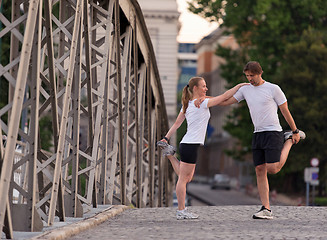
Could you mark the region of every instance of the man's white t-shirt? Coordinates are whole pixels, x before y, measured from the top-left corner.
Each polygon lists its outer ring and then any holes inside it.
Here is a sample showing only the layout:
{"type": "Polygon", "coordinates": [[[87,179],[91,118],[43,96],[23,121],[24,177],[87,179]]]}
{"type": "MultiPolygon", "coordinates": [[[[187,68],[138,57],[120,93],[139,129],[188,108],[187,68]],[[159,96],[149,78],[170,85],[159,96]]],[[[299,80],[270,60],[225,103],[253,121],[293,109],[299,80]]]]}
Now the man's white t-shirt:
{"type": "Polygon", "coordinates": [[[273,131],[282,131],[278,116],[278,107],[287,101],[285,95],[282,91],[278,85],[267,82],[262,83],[264,84],[258,86],[248,85],[242,87],[235,93],[233,97],[239,102],[245,99],[249,108],[252,121],[254,125],[254,132],[273,131]]]}
{"type": "MultiPolygon", "coordinates": [[[[197,108],[194,104],[195,100],[189,101],[189,104],[187,109],[185,115],[187,122],[187,131],[180,143],[202,144],[203,146],[205,138],[207,129],[208,122],[210,117],[210,112],[208,107],[207,106],[209,99],[207,98],[201,103],[200,108],[197,108]]],[[[182,107],[181,112],[184,111],[182,107]]]]}

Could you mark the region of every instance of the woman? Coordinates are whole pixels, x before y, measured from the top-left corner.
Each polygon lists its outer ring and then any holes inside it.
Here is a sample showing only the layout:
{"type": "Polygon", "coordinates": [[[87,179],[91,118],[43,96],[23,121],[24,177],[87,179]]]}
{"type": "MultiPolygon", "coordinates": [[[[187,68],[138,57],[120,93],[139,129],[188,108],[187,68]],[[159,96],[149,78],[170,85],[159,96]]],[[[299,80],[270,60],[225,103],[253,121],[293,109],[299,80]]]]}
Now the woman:
{"type": "Polygon", "coordinates": [[[200,77],[194,77],[189,80],[189,84],[184,87],[182,95],[182,104],[183,106],[175,122],[163,139],[156,144],[162,148],[163,155],[166,155],[172,164],[174,170],[178,176],[178,179],[176,187],[176,193],[178,202],[177,219],[194,219],[199,217],[196,214],[189,212],[185,207],[186,184],[192,180],[196,165],[197,151],[199,146],[204,144],[207,126],[210,116],[209,107],[219,105],[233,96],[239,88],[249,83],[239,84],[221,95],[210,98],[205,98],[208,88],[206,87],[206,83],[204,79],[200,77]],[[186,117],[187,123],[187,131],[180,143],[179,148],[180,152],[181,162],[174,156],[175,150],[168,142],[170,138],[182,124],[186,117]],[[194,105],[195,100],[202,98],[206,99],[201,103],[199,108],[194,105]]]}

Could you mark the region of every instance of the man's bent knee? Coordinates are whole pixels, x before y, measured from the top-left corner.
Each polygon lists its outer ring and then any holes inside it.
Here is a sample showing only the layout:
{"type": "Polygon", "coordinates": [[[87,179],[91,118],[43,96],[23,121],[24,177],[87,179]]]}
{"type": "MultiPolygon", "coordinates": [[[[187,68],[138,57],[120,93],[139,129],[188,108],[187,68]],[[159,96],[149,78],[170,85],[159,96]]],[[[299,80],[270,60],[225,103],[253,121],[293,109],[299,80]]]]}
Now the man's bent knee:
{"type": "Polygon", "coordinates": [[[256,171],[256,175],[259,176],[266,175],[267,173],[267,168],[266,164],[264,164],[256,166],[255,171],[256,171]]]}
{"type": "Polygon", "coordinates": [[[282,169],[280,168],[278,163],[273,163],[275,164],[268,164],[267,168],[267,172],[270,174],[275,174],[277,173],[282,169]]]}

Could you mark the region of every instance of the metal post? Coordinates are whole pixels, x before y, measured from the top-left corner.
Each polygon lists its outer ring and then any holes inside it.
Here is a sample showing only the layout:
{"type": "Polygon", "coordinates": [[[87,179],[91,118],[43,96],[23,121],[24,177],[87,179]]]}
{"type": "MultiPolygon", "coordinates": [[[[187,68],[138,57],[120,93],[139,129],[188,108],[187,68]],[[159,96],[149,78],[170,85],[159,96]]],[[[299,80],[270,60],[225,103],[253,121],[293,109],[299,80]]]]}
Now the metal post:
{"type": "Polygon", "coordinates": [[[309,206],[309,198],[310,186],[309,182],[306,182],[306,206],[309,206]]]}
{"type": "MultiPolygon", "coordinates": [[[[106,181],[108,173],[107,162],[109,129],[108,127],[109,119],[109,103],[110,83],[109,85],[110,79],[110,61],[111,49],[112,48],[108,47],[106,53],[104,56],[106,60],[103,75],[103,81],[105,82],[104,87],[103,100],[102,129],[102,137],[101,144],[103,147],[101,150],[101,163],[99,197],[99,203],[104,204],[108,203],[106,193],[107,185],[107,181],[106,181]]],[[[108,25],[105,37],[105,43],[109,45],[112,40],[111,33],[112,28],[108,25]]],[[[108,12],[111,13],[113,4],[108,4],[108,12]]],[[[110,19],[112,17],[108,16],[110,19]]]]}
{"type": "MultiPolygon", "coordinates": [[[[2,231],[3,231],[8,239],[13,239],[13,233],[12,220],[10,206],[9,198],[7,198],[6,209],[5,217],[4,221],[4,225],[3,229],[0,229],[2,231]]],[[[1,171],[3,162],[4,152],[2,129],[1,124],[0,125],[0,173],[1,171]]]]}
{"type": "Polygon", "coordinates": [[[36,203],[37,175],[37,154],[38,150],[39,122],[39,110],[40,88],[41,84],[40,75],[41,37],[42,27],[42,12],[43,0],[40,1],[37,17],[38,16],[35,32],[34,43],[32,56],[31,87],[32,89],[31,94],[31,98],[34,102],[31,108],[30,130],[30,134],[32,138],[32,142],[30,148],[30,157],[28,167],[28,198],[27,202],[28,214],[29,215],[27,221],[31,218],[31,222],[28,225],[28,229],[33,232],[42,230],[43,226],[40,222],[40,218],[35,208],[36,203]]]}
{"type": "Polygon", "coordinates": [[[6,206],[7,206],[6,211],[4,222],[3,232],[5,233],[6,237],[6,238],[11,239],[13,239],[13,231],[12,220],[10,207],[9,198],[8,198],[6,206]]]}
{"type": "Polygon", "coordinates": [[[52,118],[53,136],[54,146],[55,150],[57,150],[58,142],[58,138],[59,126],[57,108],[58,105],[57,96],[56,82],[55,75],[54,53],[53,45],[52,24],[52,16],[51,5],[49,5],[49,1],[44,1],[45,7],[44,5],[45,17],[45,25],[46,35],[47,47],[49,70],[50,89],[51,107],[52,118]]]}
{"type": "Polygon", "coordinates": [[[140,194],[141,198],[140,207],[146,206],[147,187],[145,184],[143,187],[143,183],[147,177],[146,174],[147,167],[144,166],[144,161],[145,156],[144,151],[145,146],[144,142],[145,134],[145,100],[146,78],[146,67],[144,63],[141,66],[140,70],[139,85],[139,97],[138,101],[139,107],[139,120],[140,126],[139,124],[140,142],[140,156],[139,177],[139,181],[138,185],[140,190],[140,194]]]}
{"type": "MultiPolygon", "coordinates": [[[[4,156],[0,160],[0,227],[6,226],[6,236],[12,237],[12,230],[17,225],[30,227],[31,231],[39,231],[38,227],[43,227],[42,220],[50,225],[54,222],[54,217],[59,216],[60,221],[64,221],[66,215],[77,217],[78,213],[82,214],[80,200],[86,208],[98,206],[97,195],[100,203],[111,204],[134,204],[139,207],[162,205],[162,201],[171,189],[170,184],[170,172],[165,172],[167,160],[162,162],[154,147],[155,140],[161,136],[161,131],[166,131],[167,118],[162,90],[153,50],[140,7],[135,0],[102,0],[98,1],[80,0],[71,1],[67,0],[45,1],[44,6],[42,0],[24,1],[12,0],[12,10],[11,23],[5,20],[5,27],[0,30],[0,42],[3,37],[11,40],[9,62],[0,73],[1,79],[8,80],[9,90],[9,103],[1,109],[1,120],[0,139],[2,133],[6,133],[8,140],[5,148],[1,141],[0,150],[4,156]],[[41,141],[39,122],[45,116],[50,118],[48,125],[52,124],[53,136],[53,150],[46,151],[41,141]],[[79,129],[86,121],[88,125],[88,149],[79,149],[79,129]],[[20,129],[21,114],[22,110],[28,110],[29,129],[26,133],[20,129]],[[26,145],[22,155],[14,152],[19,138],[25,139],[26,145]],[[22,170],[22,179],[18,182],[13,180],[12,173],[22,170]],[[86,194],[82,195],[79,180],[86,178],[86,194]],[[18,205],[14,200],[12,192],[15,188],[19,192],[18,205]],[[59,16],[52,14],[54,5],[59,3],[59,16]],[[87,102],[81,102],[81,94],[87,89],[87,102]],[[89,163],[84,167],[79,162],[82,157],[89,163]],[[28,94],[25,103],[22,98],[28,87],[28,94]],[[66,196],[67,207],[64,206],[64,192],[66,196]],[[85,49],[85,62],[82,53],[82,49],[85,49]],[[20,27],[26,25],[23,34],[20,27]],[[6,126],[6,115],[10,124],[6,126]],[[58,43],[58,53],[54,50],[58,43]]],[[[4,22],[4,16],[0,11],[0,24],[4,22]]]]}
{"type": "Polygon", "coordinates": [[[118,93],[118,129],[119,127],[118,134],[119,150],[118,157],[119,155],[120,173],[120,182],[121,204],[125,204],[126,203],[126,199],[125,172],[125,162],[123,149],[123,114],[122,110],[123,106],[122,97],[122,88],[121,69],[121,65],[120,60],[121,62],[120,43],[120,19],[119,15],[120,13],[119,0],[115,0],[115,34],[116,40],[115,38],[116,44],[116,73],[118,93]]]}
{"type": "Polygon", "coordinates": [[[137,31],[136,16],[134,16],[134,24],[133,29],[134,27],[133,36],[133,53],[134,63],[133,67],[134,73],[135,98],[135,120],[136,142],[136,152],[135,156],[136,166],[136,206],[139,207],[141,206],[141,178],[140,180],[141,173],[140,175],[141,167],[140,145],[139,118],[138,92],[139,90],[138,77],[138,52],[137,35],[137,31]]]}
{"type": "MultiPolygon", "coordinates": [[[[162,157],[160,153],[160,151],[158,151],[157,159],[158,159],[158,198],[158,207],[162,207],[163,199],[163,169],[164,169],[162,165],[162,157]]],[[[157,136],[157,140],[160,140],[162,136],[161,135],[161,119],[160,106],[156,105],[157,111],[156,117],[157,123],[157,132],[156,130],[157,136]]]]}
{"type": "Polygon", "coordinates": [[[312,188],[312,206],[315,206],[315,185],[313,185],[312,188]]]}
{"type": "MultiPolygon", "coordinates": [[[[68,198],[69,199],[71,208],[68,216],[81,217],[78,212],[78,208],[79,200],[77,195],[78,191],[78,179],[79,157],[79,146],[80,135],[79,137],[80,129],[80,113],[81,109],[80,105],[81,89],[81,64],[82,42],[82,28],[81,26],[78,33],[79,37],[77,48],[74,72],[75,70],[72,86],[72,108],[71,112],[73,113],[72,119],[74,123],[72,127],[72,153],[73,155],[71,159],[71,175],[70,194],[68,198]]],[[[82,18],[83,20],[83,11],[81,11],[82,18]]],[[[81,4],[82,9],[84,4],[81,4]]]]}
{"type": "Polygon", "coordinates": [[[93,76],[92,71],[94,71],[91,67],[92,61],[91,54],[92,50],[91,49],[91,45],[89,29],[90,28],[89,23],[89,16],[90,12],[87,10],[92,9],[92,6],[89,6],[88,1],[89,0],[84,0],[84,34],[85,48],[86,70],[87,92],[87,96],[88,104],[87,108],[88,112],[88,146],[92,146],[93,144],[93,112],[92,108],[93,100],[92,94],[93,76]]]}
{"type": "Polygon", "coordinates": [[[148,138],[148,152],[149,172],[149,203],[150,207],[153,207],[153,203],[154,195],[153,197],[154,191],[154,175],[153,177],[154,169],[154,162],[153,164],[154,159],[152,159],[152,136],[151,138],[152,132],[151,134],[152,126],[151,116],[152,108],[152,104],[151,99],[152,101],[151,81],[151,67],[150,56],[148,56],[147,71],[147,75],[146,79],[147,83],[147,114],[148,138]]]}
{"type": "MultiPolygon", "coordinates": [[[[12,32],[11,31],[10,42],[10,47],[11,45],[10,52],[10,62],[15,61],[15,59],[19,57],[19,46],[20,42],[17,36],[12,32]]],[[[15,22],[20,16],[21,15],[20,11],[20,5],[18,0],[12,0],[11,18],[12,22],[15,22]]],[[[14,92],[14,88],[10,83],[9,85],[8,98],[9,102],[13,102],[14,92]]],[[[10,75],[17,79],[18,69],[18,64],[10,69],[10,75]]],[[[10,121],[11,115],[11,110],[9,110],[8,113],[8,122],[10,121]]],[[[19,30],[19,26],[16,26],[15,29],[17,31],[19,30]]]]}
{"type": "Polygon", "coordinates": [[[59,191],[60,184],[61,180],[61,169],[63,156],[63,152],[66,133],[68,117],[69,104],[69,100],[71,96],[71,92],[73,77],[73,73],[75,65],[75,60],[76,54],[79,38],[79,29],[81,24],[81,20],[82,0],[77,0],[76,7],[76,11],[74,23],[74,29],[72,39],[72,44],[70,52],[70,60],[67,78],[66,86],[66,90],[63,101],[63,105],[62,116],[59,135],[58,147],[55,166],[51,198],[50,203],[49,215],[48,224],[51,225],[53,224],[59,191]]]}
{"type": "Polygon", "coordinates": [[[39,0],[35,0],[30,2],[25,33],[26,33],[22,47],[21,60],[19,64],[18,72],[12,107],[11,118],[16,120],[9,122],[8,138],[0,179],[0,188],[4,194],[0,195],[0,229],[2,229],[5,215],[8,194],[10,182],[13,166],[14,156],[19,126],[19,122],[15,119],[20,119],[22,108],[23,102],[23,98],[25,90],[27,77],[30,58],[32,49],[32,45],[36,23],[37,13],[39,4],[39,0]]]}

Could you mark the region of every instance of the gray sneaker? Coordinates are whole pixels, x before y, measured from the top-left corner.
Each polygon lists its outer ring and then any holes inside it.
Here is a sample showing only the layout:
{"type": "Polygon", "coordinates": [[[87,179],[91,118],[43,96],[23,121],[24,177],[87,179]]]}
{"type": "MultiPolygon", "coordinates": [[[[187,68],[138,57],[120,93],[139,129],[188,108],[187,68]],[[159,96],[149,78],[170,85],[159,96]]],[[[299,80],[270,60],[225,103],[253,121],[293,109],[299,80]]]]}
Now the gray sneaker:
{"type": "MultiPolygon", "coordinates": [[[[292,138],[293,133],[291,132],[293,131],[288,131],[284,132],[284,141],[285,141],[292,138]]],[[[299,130],[300,139],[305,139],[306,137],[306,135],[303,131],[299,130]]]]}
{"type": "Polygon", "coordinates": [[[174,147],[163,141],[158,141],[156,145],[161,148],[162,155],[165,157],[166,156],[170,155],[174,155],[176,151],[175,147],[174,147]]]}
{"type": "Polygon", "coordinates": [[[174,155],[176,151],[175,147],[174,147],[170,145],[169,144],[166,148],[162,149],[162,154],[163,156],[174,155]]]}
{"type": "Polygon", "coordinates": [[[186,207],[185,209],[181,210],[177,210],[176,216],[177,218],[177,220],[188,219],[197,219],[199,216],[195,214],[190,212],[186,207]]]}
{"type": "Polygon", "coordinates": [[[167,142],[161,141],[159,141],[155,144],[162,149],[168,146],[169,144],[167,142]]]}
{"type": "Polygon", "coordinates": [[[253,219],[273,219],[272,211],[270,210],[269,210],[263,206],[262,206],[260,210],[258,212],[253,215],[253,219]]]}

